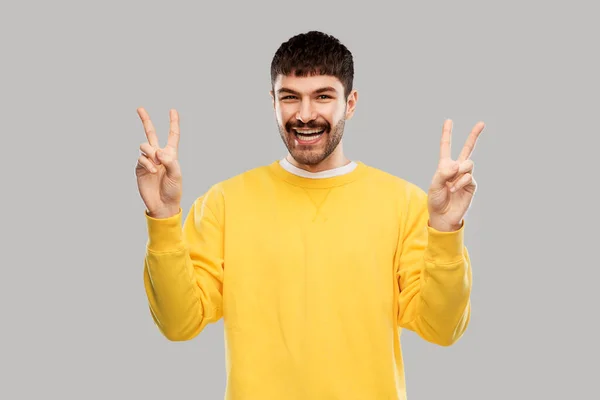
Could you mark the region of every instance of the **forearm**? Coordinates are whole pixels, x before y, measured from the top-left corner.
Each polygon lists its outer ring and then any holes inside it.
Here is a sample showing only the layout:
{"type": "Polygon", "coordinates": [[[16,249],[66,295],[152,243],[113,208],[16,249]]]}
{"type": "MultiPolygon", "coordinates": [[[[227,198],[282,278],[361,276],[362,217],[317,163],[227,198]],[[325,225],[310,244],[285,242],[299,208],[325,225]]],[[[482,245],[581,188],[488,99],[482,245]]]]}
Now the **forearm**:
{"type": "Polygon", "coordinates": [[[414,273],[401,296],[401,309],[400,323],[419,334],[424,339],[437,344],[446,346],[454,343],[464,334],[470,319],[470,297],[472,284],[471,265],[469,255],[463,243],[463,232],[462,227],[454,231],[442,232],[427,226],[428,234],[427,245],[414,261],[421,266],[414,271],[422,271],[418,274],[414,273]]]}
{"type": "Polygon", "coordinates": [[[188,340],[196,336],[201,330],[204,324],[204,314],[203,297],[193,279],[193,268],[186,250],[182,249],[176,252],[166,253],[158,253],[148,250],[144,262],[144,285],[152,318],[163,335],[170,340],[177,341],[188,340]]]}
{"type": "Polygon", "coordinates": [[[213,288],[218,288],[218,282],[207,276],[202,276],[197,273],[190,254],[189,245],[184,242],[180,214],[176,216],[163,219],[148,218],[149,237],[144,264],[144,285],[152,317],[162,334],[169,339],[176,341],[188,340],[196,336],[208,322],[217,318],[215,308],[210,304],[218,304],[218,291],[213,288]]]}

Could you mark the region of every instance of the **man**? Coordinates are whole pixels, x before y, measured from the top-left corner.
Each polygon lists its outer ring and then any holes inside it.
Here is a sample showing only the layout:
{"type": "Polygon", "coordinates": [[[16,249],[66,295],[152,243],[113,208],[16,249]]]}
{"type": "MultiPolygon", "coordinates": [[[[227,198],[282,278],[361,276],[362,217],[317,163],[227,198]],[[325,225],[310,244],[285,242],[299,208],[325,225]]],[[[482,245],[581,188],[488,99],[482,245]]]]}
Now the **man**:
{"type": "Polygon", "coordinates": [[[293,37],[281,45],[273,58],[271,95],[280,135],[288,151],[286,157],[217,183],[195,200],[182,226],[181,191],[182,178],[177,155],[180,134],[177,111],[170,110],[170,130],[167,146],[161,149],[151,121],[144,108],[138,109],[149,141],[140,146],[142,154],[136,167],[138,187],[144,203],[149,237],[144,267],[144,281],[152,317],[163,335],[174,341],[191,340],[209,324],[223,317],[227,344],[227,382],[225,399],[280,400],[306,399],[381,400],[407,398],[399,335],[402,328],[412,330],[429,342],[448,347],[465,333],[470,317],[471,264],[464,242],[464,218],[476,188],[470,156],[484,124],[477,123],[457,161],[450,159],[451,121],[443,124],[439,165],[427,194],[410,182],[346,157],[341,146],[345,123],[354,113],[358,97],[353,85],[353,62],[351,52],[334,37],[313,31],[293,37]]]}

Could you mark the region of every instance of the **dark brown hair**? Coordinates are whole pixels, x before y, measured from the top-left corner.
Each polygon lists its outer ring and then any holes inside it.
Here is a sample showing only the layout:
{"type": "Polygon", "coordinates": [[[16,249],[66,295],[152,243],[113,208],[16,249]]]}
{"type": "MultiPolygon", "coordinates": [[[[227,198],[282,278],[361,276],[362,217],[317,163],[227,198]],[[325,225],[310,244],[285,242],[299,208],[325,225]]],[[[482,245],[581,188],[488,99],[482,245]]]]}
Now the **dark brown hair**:
{"type": "Polygon", "coordinates": [[[344,87],[345,97],[349,95],[353,87],[354,68],[352,53],[337,38],[319,31],[309,31],[292,37],[281,45],[274,55],[271,65],[271,81],[272,87],[279,74],[289,75],[293,72],[295,76],[324,75],[331,75],[337,77],[344,87]]]}

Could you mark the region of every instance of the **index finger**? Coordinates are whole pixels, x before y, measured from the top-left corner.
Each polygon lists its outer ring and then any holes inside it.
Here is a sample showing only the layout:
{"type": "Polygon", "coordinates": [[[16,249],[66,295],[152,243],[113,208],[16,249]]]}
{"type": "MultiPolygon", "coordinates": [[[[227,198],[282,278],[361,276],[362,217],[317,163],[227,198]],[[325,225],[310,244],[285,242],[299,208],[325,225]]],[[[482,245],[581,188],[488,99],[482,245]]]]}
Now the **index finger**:
{"type": "Polygon", "coordinates": [[[178,112],[174,109],[170,109],[170,129],[168,137],[168,143],[167,145],[177,150],[179,143],[180,134],[179,121],[179,117],[178,112]]]}
{"type": "Polygon", "coordinates": [[[466,160],[470,158],[475,146],[477,140],[485,125],[484,123],[480,121],[473,128],[459,156],[458,161],[461,162],[466,160]]]}
{"type": "Polygon", "coordinates": [[[452,124],[452,120],[448,119],[444,121],[442,132],[442,137],[440,147],[440,159],[447,159],[451,158],[451,144],[452,124]]]}
{"type": "Polygon", "coordinates": [[[159,142],[156,133],[155,129],[149,116],[145,109],[141,107],[137,109],[137,111],[139,116],[142,121],[147,138],[150,145],[156,148],[160,147],[159,146],[159,142]]]}

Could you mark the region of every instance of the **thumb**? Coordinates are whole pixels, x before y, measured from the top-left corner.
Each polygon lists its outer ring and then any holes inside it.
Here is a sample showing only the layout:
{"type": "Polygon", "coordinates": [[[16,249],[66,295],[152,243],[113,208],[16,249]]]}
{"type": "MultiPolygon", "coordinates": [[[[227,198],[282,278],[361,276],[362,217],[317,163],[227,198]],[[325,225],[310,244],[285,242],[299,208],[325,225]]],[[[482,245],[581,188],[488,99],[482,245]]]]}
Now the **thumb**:
{"type": "Polygon", "coordinates": [[[163,149],[157,149],[156,154],[158,161],[167,166],[169,160],[163,149]]]}
{"type": "Polygon", "coordinates": [[[156,152],[156,155],[161,164],[165,166],[168,176],[176,177],[172,175],[177,175],[177,161],[175,157],[162,149],[158,149],[156,152]]]}
{"type": "Polygon", "coordinates": [[[450,181],[456,177],[459,171],[459,162],[455,162],[439,168],[434,177],[432,184],[432,189],[441,189],[446,187],[446,183],[450,181]]]}

